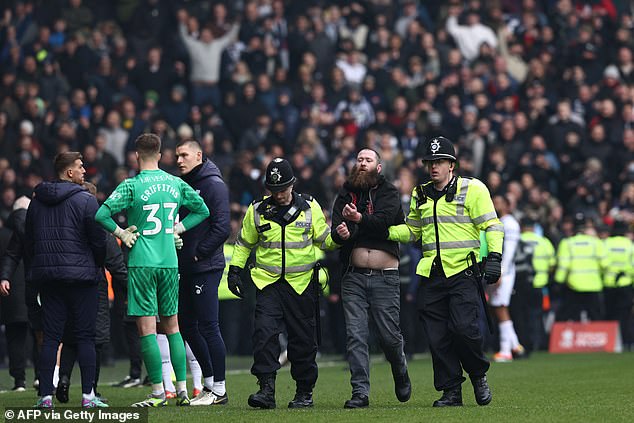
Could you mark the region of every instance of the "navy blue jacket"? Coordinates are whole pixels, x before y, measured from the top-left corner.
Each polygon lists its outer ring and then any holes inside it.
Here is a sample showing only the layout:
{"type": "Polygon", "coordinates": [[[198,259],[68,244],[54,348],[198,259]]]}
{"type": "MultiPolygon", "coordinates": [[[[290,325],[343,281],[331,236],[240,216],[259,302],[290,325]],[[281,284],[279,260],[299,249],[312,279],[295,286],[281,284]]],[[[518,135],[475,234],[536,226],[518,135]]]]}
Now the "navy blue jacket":
{"type": "Polygon", "coordinates": [[[95,197],[81,186],[72,182],[58,180],[58,181],[40,183],[35,189],[33,199],[27,212],[25,230],[25,252],[31,258],[26,280],[40,283],[50,281],[81,282],[96,283],[100,279],[105,256],[105,230],[95,222],[95,215],[99,206],[95,197]]]}
{"type": "MultiPolygon", "coordinates": [[[[210,212],[210,216],[197,226],[181,235],[184,243],[183,248],[178,252],[179,264],[179,270],[181,274],[192,274],[225,268],[225,261],[223,246],[231,231],[228,189],[217,166],[210,159],[205,159],[203,163],[182,177],[203,199],[210,212]],[[194,257],[198,257],[198,261],[194,261],[194,257]]],[[[190,212],[185,208],[181,208],[179,212],[181,221],[190,212]]]]}

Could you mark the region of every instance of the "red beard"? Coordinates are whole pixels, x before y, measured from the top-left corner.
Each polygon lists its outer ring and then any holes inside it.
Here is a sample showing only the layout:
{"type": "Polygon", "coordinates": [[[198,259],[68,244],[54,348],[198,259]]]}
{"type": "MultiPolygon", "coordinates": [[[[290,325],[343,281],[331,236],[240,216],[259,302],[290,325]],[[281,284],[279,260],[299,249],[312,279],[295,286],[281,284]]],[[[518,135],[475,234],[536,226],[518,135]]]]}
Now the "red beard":
{"type": "Polygon", "coordinates": [[[365,171],[360,171],[357,165],[355,165],[352,170],[347,180],[351,187],[358,190],[365,191],[377,185],[379,180],[379,174],[376,168],[371,170],[365,171]]]}

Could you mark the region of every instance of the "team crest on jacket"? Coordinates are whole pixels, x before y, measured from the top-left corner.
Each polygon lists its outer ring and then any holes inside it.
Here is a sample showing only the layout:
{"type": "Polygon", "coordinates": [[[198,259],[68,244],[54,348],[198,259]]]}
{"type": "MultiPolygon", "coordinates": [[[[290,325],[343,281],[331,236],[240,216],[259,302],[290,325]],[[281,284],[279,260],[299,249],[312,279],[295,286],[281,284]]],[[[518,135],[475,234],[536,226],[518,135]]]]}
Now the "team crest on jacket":
{"type": "Polygon", "coordinates": [[[440,148],[440,143],[438,140],[434,139],[431,143],[430,145],[430,149],[433,154],[435,154],[440,148]]]}
{"type": "Polygon", "coordinates": [[[279,173],[279,168],[275,167],[271,169],[271,181],[274,183],[278,183],[281,179],[282,177],[280,171],[279,173]]]}

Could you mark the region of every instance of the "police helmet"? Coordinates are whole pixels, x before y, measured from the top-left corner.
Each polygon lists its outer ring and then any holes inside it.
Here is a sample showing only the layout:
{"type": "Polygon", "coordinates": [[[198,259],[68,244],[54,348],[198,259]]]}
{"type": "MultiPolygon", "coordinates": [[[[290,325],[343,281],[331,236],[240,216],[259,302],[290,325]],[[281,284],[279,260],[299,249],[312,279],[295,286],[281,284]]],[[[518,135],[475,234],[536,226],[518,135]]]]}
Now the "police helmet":
{"type": "Polygon", "coordinates": [[[426,148],[425,155],[422,159],[423,162],[445,159],[447,159],[457,163],[457,161],[455,150],[452,142],[448,139],[442,136],[439,136],[432,138],[426,148]]]}
{"type": "Polygon", "coordinates": [[[290,163],[286,160],[278,157],[272,160],[267,167],[265,178],[265,186],[272,192],[277,192],[282,191],[294,184],[296,180],[290,163]]]}

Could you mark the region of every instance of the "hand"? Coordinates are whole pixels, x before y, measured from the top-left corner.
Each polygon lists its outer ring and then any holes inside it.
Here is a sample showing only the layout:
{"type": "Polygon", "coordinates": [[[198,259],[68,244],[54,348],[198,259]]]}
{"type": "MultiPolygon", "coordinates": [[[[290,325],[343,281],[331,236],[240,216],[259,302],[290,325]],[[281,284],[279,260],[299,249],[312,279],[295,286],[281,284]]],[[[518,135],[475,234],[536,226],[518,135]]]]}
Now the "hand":
{"type": "Polygon", "coordinates": [[[231,292],[238,297],[242,299],[244,298],[244,288],[240,276],[242,269],[236,266],[230,266],[229,269],[227,281],[228,281],[228,287],[231,292]]]}
{"type": "Polygon", "coordinates": [[[9,296],[10,294],[10,282],[7,280],[1,280],[0,283],[0,295],[3,296],[9,296]]]}
{"type": "Polygon", "coordinates": [[[484,270],[484,278],[487,284],[494,284],[498,281],[501,276],[501,254],[499,253],[492,252],[488,255],[484,270]]]}
{"type": "Polygon", "coordinates": [[[350,236],[350,232],[345,222],[340,223],[336,228],[337,233],[343,240],[347,240],[350,236]]]}
{"type": "Polygon", "coordinates": [[[182,249],[184,243],[182,239],[178,233],[174,232],[174,244],[177,250],[178,250],[182,249]]]}
{"type": "Polygon", "coordinates": [[[351,221],[355,223],[359,223],[360,222],[362,217],[361,213],[358,212],[356,206],[352,203],[348,203],[350,204],[346,204],[342,212],[342,216],[346,219],[351,221]]]}
{"type": "Polygon", "coordinates": [[[140,234],[136,232],[137,227],[133,225],[124,230],[118,226],[113,233],[116,237],[120,239],[128,248],[132,248],[138,238],[140,234]]]}
{"type": "Polygon", "coordinates": [[[182,223],[180,222],[173,226],[174,233],[179,235],[182,233],[186,231],[186,229],[182,223]]]}

